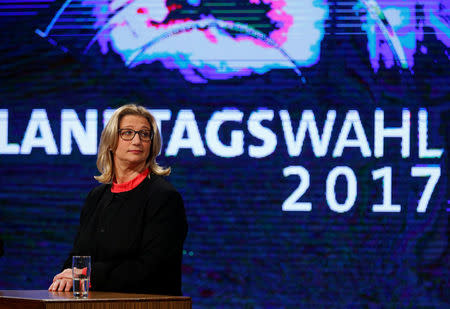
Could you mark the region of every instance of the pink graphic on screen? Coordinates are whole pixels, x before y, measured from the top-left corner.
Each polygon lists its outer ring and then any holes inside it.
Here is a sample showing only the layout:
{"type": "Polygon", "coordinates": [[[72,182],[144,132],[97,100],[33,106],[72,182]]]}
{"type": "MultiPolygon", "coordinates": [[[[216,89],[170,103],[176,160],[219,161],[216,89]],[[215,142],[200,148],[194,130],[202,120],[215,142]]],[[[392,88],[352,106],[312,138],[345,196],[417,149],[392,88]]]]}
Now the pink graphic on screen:
{"type": "MultiPolygon", "coordinates": [[[[59,38],[71,37],[76,40],[89,37],[83,30],[88,28],[91,35],[83,48],[85,54],[93,54],[92,49],[97,49],[104,55],[114,53],[119,55],[126,67],[132,68],[157,62],[162,63],[165,68],[180,72],[187,81],[194,83],[205,83],[211,80],[223,80],[253,75],[261,75],[275,69],[289,69],[296,72],[303,84],[307,79],[301,72],[301,68],[313,66],[319,62],[323,40],[326,34],[338,37],[356,34],[367,38],[367,49],[371,67],[376,74],[381,66],[390,69],[400,68],[414,71],[414,55],[429,53],[426,38],[434,35],[433,39],[443,44],[444,50],[450,46],[449,6],[442,1],[420,3],[411,1],[359,0],[345,14],[351,13],[350,19],[346,16],[329,17],[329,3],[325,0],[238,0],[231,2],[215,0],[81,0],[81,6],[76,1],[66,0],[44,32],[37,28],[36,33],[57,47],[59,38]],[[353,34],[344,29],[355,28],[355,19],[360,28],[353,34]],[[82,24],[66,25],[69,20],[82,21],[82,24]],[[336,24],[330,33],[330,22],[334,18],[336,24]],[[72,35],[69,29],[78,29],[72,35]]],[[[60,48],[65,52],[69,49],[60,43],[60,48]]],[[[344,2],[336,6],[349,7],[344,2]]],[[[445,56],[450,59],[446,51],[445,56]]]]}
{"type": "MultiPolygon", "coordinates": [[[[120,55],[125,64],[130,68],[159,61],[167,68],[179,70],[188,82],[201,83],[216,79],[225,79],[253,74],[263,74],[272,69],[282,68],[295,70],[300,75],[299,67],[310,66],[319,61],[320,43],[324,34],[324,21],[328,13],[327,7],[318,1],[253,0],[240,2],[239,7],[225,6],[206,11],[199,9],[197,15],[188,13],[207,4],[206,1],[172,2],[161,0],[115,0],[96,2],[93,14],[96,19],[94,26],[98,32],[86,49],[87,53],[94,44],[98,44],[102,53],[114,52],[120,55]],[[245,22],[252,19],[265,19],[259,29],[245,22]]],[[[92,5],[92,0],[85,0],[83,5],[92,5]]]]}
{"type": "Polygon", "coordinates": [[[361,9],[361,15],[362,29],[367,35],[368,42],[367,46],[370,56],[371,65],[375,72],[379,70],[380,66],[380,62],[387,68],[392,68],[395,64],[397,55],[401,53],[400,60],[402,68],[408,68],[412,69],[414,66],[414,55],[419,52],[425,54],[429,51],[423,44],[425,34],[430,34],[431,30],[435,35],[437,40],[443,43],[446,47],[450,47],[450,25],[449,27],[450,15],[449,13],[450,5],[445,6],[443,1],[428,1],[423,4],[419,2],[408,1],[368,0],[361,0],[354,8],[356,12],[361,9]],[[389,28],[389,33],[382,33],[379,21],[384,19],[389,28]],[[394,37],[398,38],[398,49],[389,45],[389,37],[394,37]],[[367,10],[374,7],[372,14],[366,14],[367,10]]]}

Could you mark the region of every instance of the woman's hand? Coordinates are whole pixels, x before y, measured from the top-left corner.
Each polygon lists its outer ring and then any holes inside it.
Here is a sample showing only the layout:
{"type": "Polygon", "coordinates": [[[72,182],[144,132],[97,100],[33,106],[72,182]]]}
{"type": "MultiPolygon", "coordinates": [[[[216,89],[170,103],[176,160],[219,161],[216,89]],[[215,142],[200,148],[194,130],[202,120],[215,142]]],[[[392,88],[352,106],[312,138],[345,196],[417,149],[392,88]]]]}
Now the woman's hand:
{"type": "Polygon", "coordinates": [[[73,283],[72,273],[72,269],[68,268],[62,272],[58,274],[53,278],[53,282],[48,289],[50,291],[69,291],[72,289],[73,283]]]}

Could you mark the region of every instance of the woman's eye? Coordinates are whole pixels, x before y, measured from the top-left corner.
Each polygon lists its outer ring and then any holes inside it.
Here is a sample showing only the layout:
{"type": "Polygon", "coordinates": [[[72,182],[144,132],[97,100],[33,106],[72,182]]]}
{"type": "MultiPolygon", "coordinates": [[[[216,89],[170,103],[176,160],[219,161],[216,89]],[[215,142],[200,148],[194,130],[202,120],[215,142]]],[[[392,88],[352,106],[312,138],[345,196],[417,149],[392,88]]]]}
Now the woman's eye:
{"type": "Polygon", "coordinates": [[[129,136],[133,135],[135,133],[133,132],[135,131],[127,130],[123,132],[124,135],[129,136]]]}
{"type": "Polygon", "coordinates": [[[151,135],[150,134],[148,131],[141,131],[140,134],[142,137],[147,138],[151,135]]]}

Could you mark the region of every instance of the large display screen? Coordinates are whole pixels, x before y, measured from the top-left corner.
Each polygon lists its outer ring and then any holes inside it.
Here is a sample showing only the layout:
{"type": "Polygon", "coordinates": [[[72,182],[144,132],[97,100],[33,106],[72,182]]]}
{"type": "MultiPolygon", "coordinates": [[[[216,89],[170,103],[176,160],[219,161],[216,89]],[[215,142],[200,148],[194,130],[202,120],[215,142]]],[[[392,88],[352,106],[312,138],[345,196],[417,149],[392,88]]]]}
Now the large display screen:
{"type": "Polygon", "coordinates": [[[195,308],[257,308],[359,306],[448,306],[449,250],[448,157],[450,106],[450,3],[442,0],[355,1],[297,0],[65,0],[0,0],[1,49],[0,55],[0,237],[4,243],[4,256],[0,258],[0,289],[47,289],[54,275],[60,271],[75,236],[84,199],[96,183],[96,157],[100,134],[115,108],[134,101],[148,108],[158,121],[164,143],[158,162],[173,169],[168,179],[182,194],[190,228],[183,252],[183,293],[192,297],[195,308]]]}

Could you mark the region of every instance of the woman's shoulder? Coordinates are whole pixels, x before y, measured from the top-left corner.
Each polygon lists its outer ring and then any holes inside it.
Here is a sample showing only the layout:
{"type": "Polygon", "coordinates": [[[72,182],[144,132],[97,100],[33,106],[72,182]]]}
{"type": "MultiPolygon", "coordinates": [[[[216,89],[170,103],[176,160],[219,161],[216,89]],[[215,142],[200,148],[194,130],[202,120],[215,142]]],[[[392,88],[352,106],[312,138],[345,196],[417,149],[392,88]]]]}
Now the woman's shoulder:
{"type": "Polygon", "coordinates": [[[175,188],[169,181],[165,176],[157,175],[152,173],[148,182],[148,187],[151,191],[164,192],[178,192],[175,188]]]}
{"type": "Polygon", "coordinates": [[[102,195],[106,190],[106,189],[112,185],[108,184],[100,184],[93,188],[88,194],[87,199],[98,197],[102,195]]]}
{"type": "Polygon", "coordinates": [[[177,197],[181,197],[179,193],[176,189],[165,176],[155,175],[157,174],[151,174],[149,180],[148,178],[146,184],[147,186],[146,191],[149,196],[153,200],[158,199],[164,200],[175,196],[177,197]]]}
{"type": "Polygon", "coordinates": [[[106,184],[102,184],[95,187],[88,193],[81,211],[81,218],[83,218],[93,213],[97,207],[98,202],[103,195],[106,190],[110,185],[106,184]]]}
{"type": "Polygon", "coordinates": [[[149,217],[152,217],[157,214],[163,216],[165,215],[185,217],[184,210],[184,203],[181,195],[165,176],[151,174],[150,179],[147,179],[146,184],[148,186],[145,191],[147,195],[146,212],[149,217]]]}

